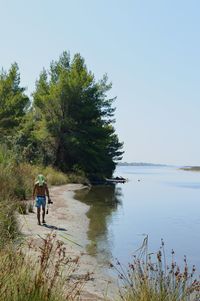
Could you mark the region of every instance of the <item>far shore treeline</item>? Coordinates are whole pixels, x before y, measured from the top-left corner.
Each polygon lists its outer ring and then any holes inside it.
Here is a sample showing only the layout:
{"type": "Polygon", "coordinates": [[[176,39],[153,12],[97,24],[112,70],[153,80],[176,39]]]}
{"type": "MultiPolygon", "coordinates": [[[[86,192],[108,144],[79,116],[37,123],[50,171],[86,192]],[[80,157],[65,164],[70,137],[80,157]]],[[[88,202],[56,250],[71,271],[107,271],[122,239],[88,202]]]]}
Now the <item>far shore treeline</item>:
{"type": "Polygon", "coordinates": [[[9,151],[13,153],[17,162],[30,163],[35,165],[40,164],[44,166],[50,165],[64,172],[82,172],[90,179],[111,177],[117,163],[122,157],[123,152],[122,149],[123,144],[119,141],[114,128],[114,113],[115,109],[113,105],[115,98],[108,98],[107,94],[112,86],[105,74],[101,80],[96,81],[93,73],[88,70],[83,57],[79,54],[75,54],[71,60],[69,52],[63,52],[57,61],[52,61],[48,70],[43,69],[40,74],[35,86],[31,99],[27,96],[25,88],[20,86],[20,73],[17,63],[12,64],[8,71],[2,70],[0,73],[0,143],[9,151]]]}

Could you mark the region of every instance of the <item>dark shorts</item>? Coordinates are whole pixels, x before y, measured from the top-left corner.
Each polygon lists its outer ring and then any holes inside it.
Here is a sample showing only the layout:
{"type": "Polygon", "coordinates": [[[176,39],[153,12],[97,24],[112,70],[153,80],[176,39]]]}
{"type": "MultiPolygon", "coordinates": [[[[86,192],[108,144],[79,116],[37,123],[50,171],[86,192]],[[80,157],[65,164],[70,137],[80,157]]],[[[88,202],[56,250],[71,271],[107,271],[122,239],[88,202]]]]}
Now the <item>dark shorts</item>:
{"type": "Polygon", "coordinates": [[[35,206],[38,208],[40,208],[42,205],[43,209],[46,205],[46,197],[44,196],[38,196],[37,195],[36,200],[35,206]]]}

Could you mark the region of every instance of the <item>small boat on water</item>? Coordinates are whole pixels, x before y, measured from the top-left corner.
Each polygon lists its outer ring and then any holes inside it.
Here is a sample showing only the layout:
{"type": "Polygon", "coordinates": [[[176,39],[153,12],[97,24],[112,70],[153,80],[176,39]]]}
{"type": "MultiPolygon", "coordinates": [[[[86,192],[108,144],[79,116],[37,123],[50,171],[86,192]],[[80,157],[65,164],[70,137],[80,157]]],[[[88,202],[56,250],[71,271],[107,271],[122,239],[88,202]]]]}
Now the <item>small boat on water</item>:
{"type": "Polygon", "coordinates": [[[90,184],[93,185],[109,185],[114,184],[112,185],[119,183],[124,183],[128,181],[129,180],[122,177],[113,177],[115,178],[110,178],[98,179],[94,179],[90,180],[90,184]]]}
{"type": "Polygon", "coordinates": [[[127,182],[127,179],[126,179],[122,177],[117,177],[113,178],[110,178],[112,179],[106,178],[106,180],[107,182],[112,183],[123,183],[127,182]]]}

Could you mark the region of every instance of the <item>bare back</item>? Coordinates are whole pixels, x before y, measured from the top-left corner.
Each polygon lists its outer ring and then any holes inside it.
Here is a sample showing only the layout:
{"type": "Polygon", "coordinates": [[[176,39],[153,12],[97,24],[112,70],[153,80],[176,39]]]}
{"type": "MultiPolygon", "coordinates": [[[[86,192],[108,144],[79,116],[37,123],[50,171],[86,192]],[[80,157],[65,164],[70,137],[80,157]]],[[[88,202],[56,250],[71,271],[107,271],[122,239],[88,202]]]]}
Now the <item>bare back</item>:
{"type": "Polygon", "coordinates": [[[49,193],[48,189],[47,184],[45,184],[41,186],[38,185],[40,184],[35,184],[34,188],[33,195],[39,196],[43,196],[47,195],[49,198],[49,193]]]}

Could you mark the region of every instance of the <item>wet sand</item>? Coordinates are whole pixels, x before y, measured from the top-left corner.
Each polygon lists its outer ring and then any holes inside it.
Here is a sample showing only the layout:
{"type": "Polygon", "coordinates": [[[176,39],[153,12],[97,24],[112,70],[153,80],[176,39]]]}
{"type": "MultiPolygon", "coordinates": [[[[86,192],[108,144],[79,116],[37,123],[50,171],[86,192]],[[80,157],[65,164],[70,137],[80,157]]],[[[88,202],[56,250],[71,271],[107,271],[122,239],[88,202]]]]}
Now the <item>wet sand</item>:
{"type": "Polygon", "coordinates": [[[84,186],[80,184],[66,184],[68,185],[58,186],[50,188],[50,196],[53,202],[49,207],[49,214],[45,216],[46,225],[37,225],[36,207],[34,209],[34,213],[30,213],[26,215],[20,215],[19,217],[21,232],[28,238],[38,241],[47,234],[52,232],[56,233],[57,237],[65,243],[68,253],[72,256],[80,256],[80,267],[76,273],[78,277],[87,273],[93,273],[94,280],[87,282],[84,288],[84,291],[80,300],[93,300],[91,301],[100,300],[114,300],[114,297],[117,290],[116,284],[113,283],[116,281],[106,274],[102,267],[99,266],[95,258],[87,254],[86,250],[86,246],[88,242],[87,235],[89,220],[86,215],[89,208],[87,205],[80,202],[74,198],[75,191],[84,188],[84,186]],[[76,245],[73,241],[77,243],[82,246],[76,245]],[[71,243],[68,239],[72,241],[71,243]]]}

